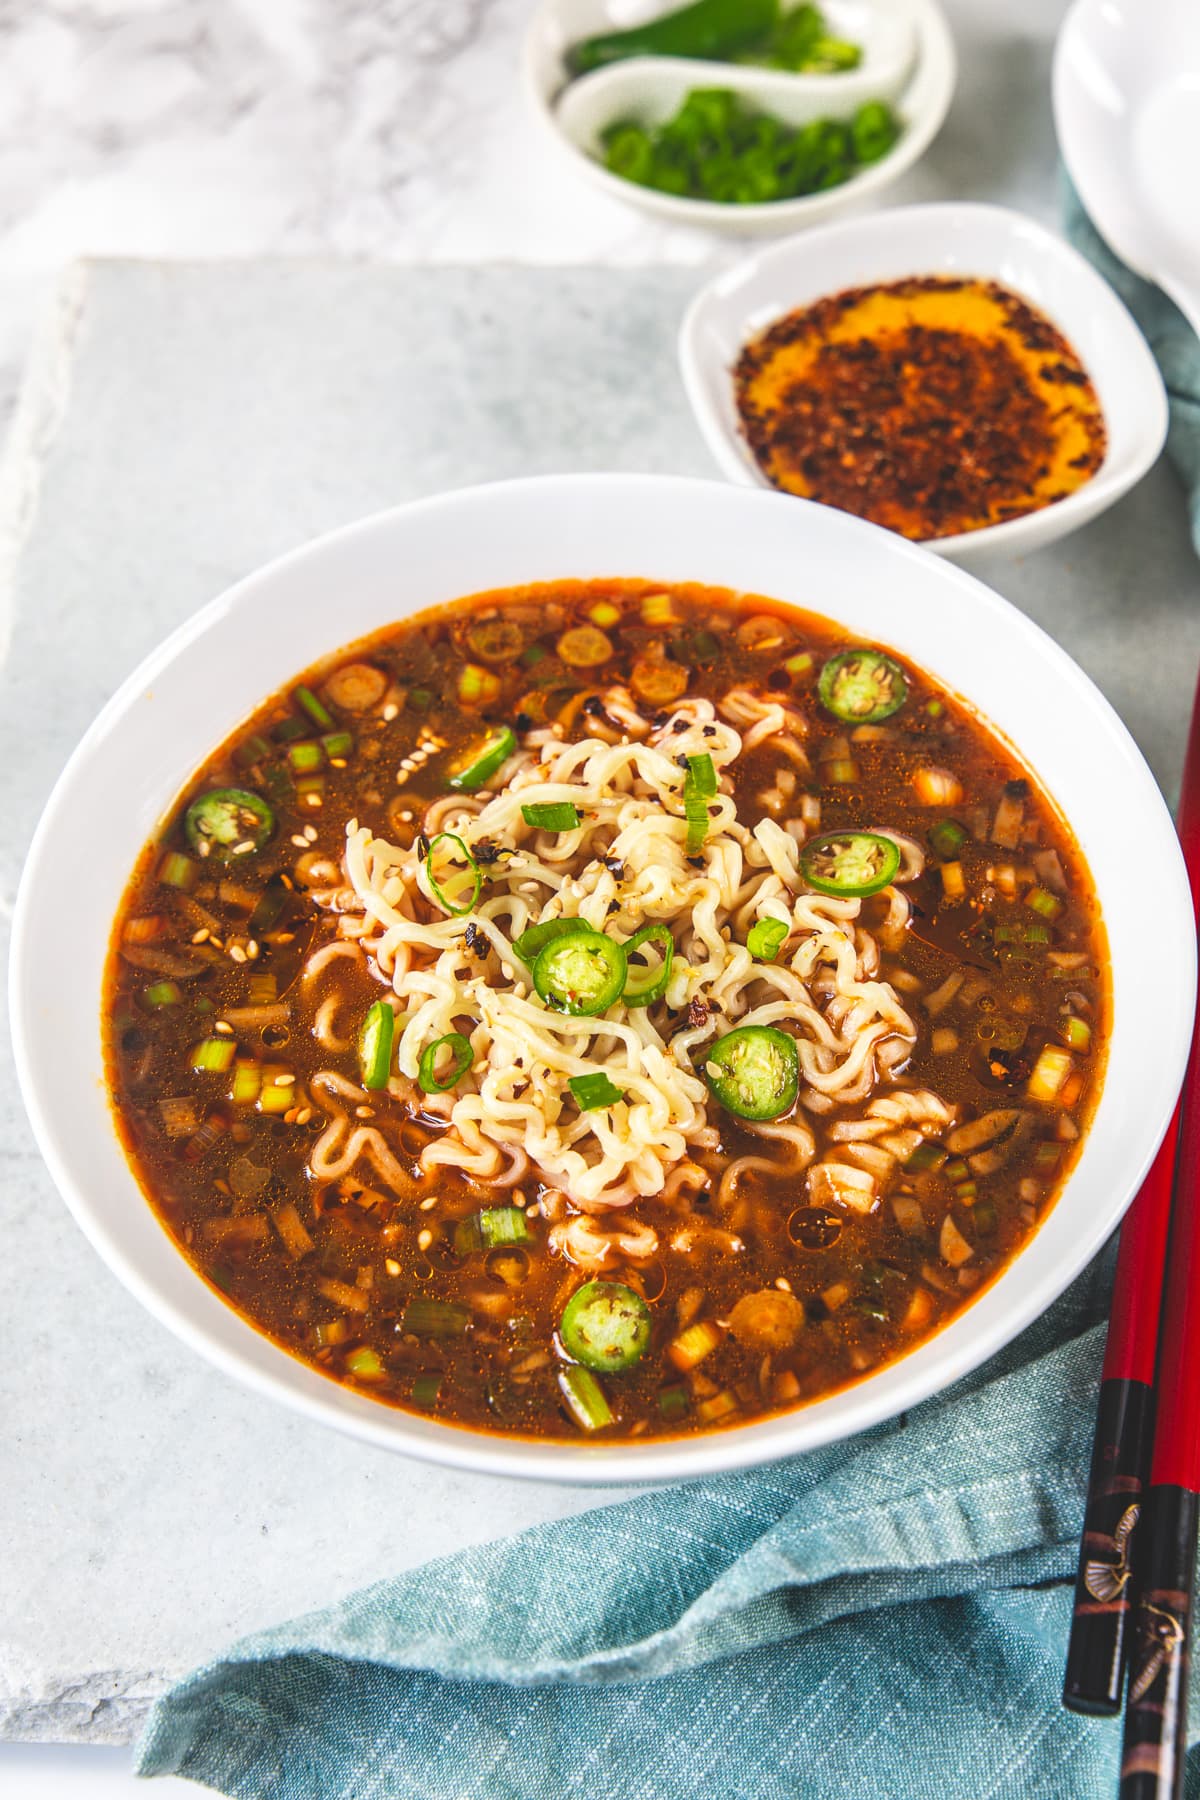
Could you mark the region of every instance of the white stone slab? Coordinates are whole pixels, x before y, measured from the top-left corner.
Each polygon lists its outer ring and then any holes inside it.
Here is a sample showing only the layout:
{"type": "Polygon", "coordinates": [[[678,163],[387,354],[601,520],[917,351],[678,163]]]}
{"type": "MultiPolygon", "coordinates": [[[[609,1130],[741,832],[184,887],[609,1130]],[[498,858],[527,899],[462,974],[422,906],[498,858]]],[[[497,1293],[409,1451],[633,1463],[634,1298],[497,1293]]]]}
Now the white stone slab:
{"type": "MultiPolygon", "coordinates": [[[[239,266],[96,265],[81,290],[62,416],[43,455],[39,503],[16,570],[16,625],[0,692],[0,906],[6,913],[36,813],[76,736],[130,667],[164,632],[234,577],[307,536],[389,503],[450,485],[536,470],[608,467],[710,473],[680,395],[672,357],[675,321],[695,278],[682,271],[397,270],[254,263],[239,266]]],[[[441,1552],[594,1504],[601,1497],[441,1473],[365,1448],[282,1414],[197,1361],[130,1300],[77,1233],[36,1157],[14,1093],[6,1043],[0,1053],[0,1309],[0,1737],[126,1741],[162,1685],[231,1639],[441,1552]]],[[[1168,789],[1176,776],[1200,642],[1199,577],[1173,478],[1164,467],[1094,528],[1035,557],[986,572],[1077,654],[1122,710],[1168,789]]],[[[86,845],[80,845],[80,906],[87,905],[86,845]]]]}

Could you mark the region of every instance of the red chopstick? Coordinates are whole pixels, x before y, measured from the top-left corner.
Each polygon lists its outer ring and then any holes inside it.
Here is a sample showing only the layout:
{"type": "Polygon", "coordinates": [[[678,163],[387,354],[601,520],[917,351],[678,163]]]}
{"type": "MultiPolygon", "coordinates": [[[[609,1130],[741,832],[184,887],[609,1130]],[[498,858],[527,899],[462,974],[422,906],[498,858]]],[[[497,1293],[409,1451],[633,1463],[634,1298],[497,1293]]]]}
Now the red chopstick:
{"type": "Polygon", "coordinates": [[[1121,1706],[1132,1604],[1131,1579],[1132,1543],[1140,1499],[1149,1477],[1154,1422],[1154,1374],[1179,1117],[1178,1107],[1150,1170],[1122,1225],[1100,1389],[1062,1700],[1074,1712],[1113,1717],[1121,1706]]]}
{"type": "MultiPolygon", "coordinates": [[[[1186,1772],[1188,1676],[1200,1500],[1200,1026],[1195,1030],[1180,1102],[1180,1125],[1156,1375],[1156,1413],[1149,1481],[1137,1526],[1136,1596],[1133,1610],[1120,1789],[1121,1800],[1181,1800],[1186,1772]]],[[[1200,690],[1198,686],[1183,776],[1179,825],[1197,918],[1200,922],[1200,690]]]]}

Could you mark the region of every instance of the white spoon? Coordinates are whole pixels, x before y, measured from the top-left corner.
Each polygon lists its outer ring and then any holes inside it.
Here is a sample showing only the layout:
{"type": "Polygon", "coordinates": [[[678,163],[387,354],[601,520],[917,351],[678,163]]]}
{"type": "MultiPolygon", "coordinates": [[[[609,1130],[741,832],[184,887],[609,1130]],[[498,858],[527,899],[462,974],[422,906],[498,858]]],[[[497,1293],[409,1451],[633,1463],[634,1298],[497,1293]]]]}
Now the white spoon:
{"type": "Polygon", "coordinates": [[[1061,29],[1055,55],[1053,85],[1054,114],[1062,156],[1085,209],[1113,251],[1138,274],[1162,287],[1200,336],[1200,4],[1195,0],[1076,0],[1061,29]]]}

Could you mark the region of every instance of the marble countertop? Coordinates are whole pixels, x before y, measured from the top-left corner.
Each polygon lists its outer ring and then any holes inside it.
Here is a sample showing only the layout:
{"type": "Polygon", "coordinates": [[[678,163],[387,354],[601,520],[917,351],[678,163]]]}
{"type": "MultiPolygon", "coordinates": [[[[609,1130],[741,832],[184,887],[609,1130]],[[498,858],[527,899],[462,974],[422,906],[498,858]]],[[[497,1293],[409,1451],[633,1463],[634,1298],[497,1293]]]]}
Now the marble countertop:
{"type": "MultiPolygon", "coordinates": [[[[0,0],[0,408],[11,404],[34,317],[63,266],[81,255],[151,257],[342,256],[401,261],[702,262],[731,253],[731,240],[653,222],[581,183],[530,116],[518,82],[519,46],[533,0],[73,0],[0,0]]],[[[886,203],[941,198],[996,199],[1052,218],[1055,152],[1049,105],[1049,52],[1066,0],[945,0],[961,59],[958,96],[932,153],[886,195],[886,203]]]]}
{"type": "MultiPolygon", "coordinates": [[[[83,255],[146,258],[337,257],[406,263],[713,264],[737,256],[737,241],[656,224],[578,182],[527,112],[516,77],[520,37],[533,0],[38,0],[0,0],[0,422],[12,407],[33,326],[66,266],[83,255]]],[[[1049,102],[1049,55],[1067,0],[944,0],[962,64],[958,92],[946,124],[927,158],[885,196],[885,204],[963,197],[1009,203],[1053,224],[1057,214],[1056,156],[1049,102]]],[[[0,1749],[0,1786],[15,1799],[100,1792],[100,1764],[73,1762],[65,1750],[41,1769],[32,1750],[0,1749]]],[[[498,1529],[482,1485],[457,1534],[475,1539],[498,1529]]],[[[434,1475],[428,1485],[436,1508],[446,1480],[434,1475]]],[[[581,1503],[564,1492],[553,1511],[581,1503]]]]}

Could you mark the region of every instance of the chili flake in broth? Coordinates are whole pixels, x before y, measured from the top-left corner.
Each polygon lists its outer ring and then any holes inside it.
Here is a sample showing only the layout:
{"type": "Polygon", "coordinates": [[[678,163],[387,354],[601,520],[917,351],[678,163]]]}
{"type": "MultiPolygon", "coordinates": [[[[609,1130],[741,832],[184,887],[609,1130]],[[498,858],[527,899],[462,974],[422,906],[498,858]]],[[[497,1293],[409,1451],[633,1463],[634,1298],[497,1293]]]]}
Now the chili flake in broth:
{"type": "Polygon", "coordinates": [[[838,507],[916,540],[940,538],[993,525],[1051,505],[1078,488],[1098,470],[1106,450],[1106,427],[1094,386],[1070,344],[1049,320],[1020,297],[991,281],[928,277],[848,290],[792,312],[745,346],[734,372],[737,403],[746,440],[774,487],[838,507]]]}

